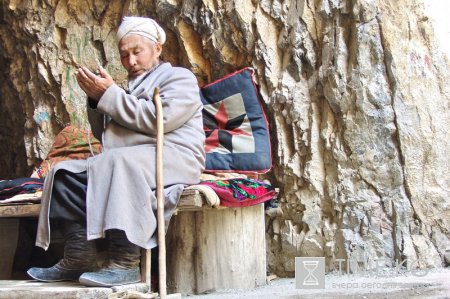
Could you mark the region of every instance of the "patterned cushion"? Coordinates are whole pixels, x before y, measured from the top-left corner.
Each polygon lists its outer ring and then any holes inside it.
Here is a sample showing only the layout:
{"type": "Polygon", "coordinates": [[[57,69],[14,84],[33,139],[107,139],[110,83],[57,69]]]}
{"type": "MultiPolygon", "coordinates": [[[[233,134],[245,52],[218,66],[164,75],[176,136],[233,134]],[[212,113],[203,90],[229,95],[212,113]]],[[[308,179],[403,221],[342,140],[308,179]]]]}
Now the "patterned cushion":
{"type": "Polygon", "coordinates": [[[66,127],[56,135],[54,142],[45,160],[41,164],[37,170],[37,175],[40,179],[46,177],[51,168],[59,162],[67,160],[86,159],[93,154],[99,154],[101,151],[101,145],[99,141],[87,131],[80,129],[75,126],[70,125],[66,127]]]}
{"type": "Polygon", "coordinates": [[[272,163],[268,125],[262,108],[258,91],[253,79],[253,69],[245,68],[220,79],[201,88],[201,97],[204,105],[203,114],[206,137],[206,171],[226,171],[246,173],[264,173],[270,170],[272,163]]]}

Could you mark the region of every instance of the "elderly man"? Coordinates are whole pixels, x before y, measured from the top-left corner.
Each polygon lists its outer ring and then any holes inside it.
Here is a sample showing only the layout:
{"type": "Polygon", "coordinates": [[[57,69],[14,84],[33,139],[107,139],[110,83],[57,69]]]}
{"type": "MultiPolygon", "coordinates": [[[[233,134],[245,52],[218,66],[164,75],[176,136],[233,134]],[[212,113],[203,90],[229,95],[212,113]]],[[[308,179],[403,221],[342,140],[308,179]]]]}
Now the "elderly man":
{"type": "Polygon", "coordinates": [[[103,153],[85,160],[63,161],[54,167],[45,182],[36,245],[45,249],[49,247],[51,226],[61,227],[65,238],[64,257],[51,268],[30,268],[27,273],[33,278],[42,281],[78,280],[86,286],[108,286],[140,282],[139,264],[141,247],[149,249],[156,246],[156,199],[153,191],[155,187],[155,154],[156,132],[155,108],[151,98],[155,88],[159,86],[163,106],[165,139],[164,148],[164,168],[166,224],[170,218],[185,185],[198,183],[200,175],[204,168],[204,135],[198,85],[195,77],[190,71],[161,62],[159,57],[165,40],[165,32],[153,19],[137,17],[124,17],[117,33],[121,62],[129,74],[128,92],[116,85],[110,75],[101,67],[99,77],[86,68],[78,69],[76,77],[79,85],[88,96],[88,115],[93,133],[103,143],[103,153]],[[108,239],[109,260],[102,268],[97,269],[95,239],[103,237],[108,239]]]}

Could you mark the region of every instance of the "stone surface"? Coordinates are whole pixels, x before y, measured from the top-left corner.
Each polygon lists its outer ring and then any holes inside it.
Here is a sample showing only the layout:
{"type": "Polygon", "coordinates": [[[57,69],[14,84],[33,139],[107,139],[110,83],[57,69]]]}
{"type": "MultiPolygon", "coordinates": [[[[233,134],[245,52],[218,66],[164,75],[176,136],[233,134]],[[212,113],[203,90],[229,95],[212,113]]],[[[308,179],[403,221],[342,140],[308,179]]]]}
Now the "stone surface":
{"type": "Polygon", "coordinates": [[[80,284],[75,282],[51,283],[46,283],[30,281],[22,281],[4,280],[0,282],[0,298],[5,299],[36,298],[36,299],[59,298],[82,298],[91,299],[98,298],[107,299],[109,295],[113,293],[112,288],[88,288],[80,286],[80,284]],[[40,290],[37,292],[37,287],[40,290]]]}
{"type": "MultiPolygon", "coordinates": [[[[328,270],[332,270],[338,259],[352,260],[359,266],[370,260],[385,259],[387,265],[394,266],[395,262],[414,261],[421,267],[438,267],[448,264],[450,216],[449,136],[450,114],[449,56],[443,52],[442,38],[434,38],[435,24],[420,0],[309,0],[177,1],[173,0],[153,1],[52,0],[32,1],[7,0],[0,3],[0,141],[2,178],[25,176],[44,158],[56,133],[69,122],[86,128],[84,109],[85,98],[74,78],[74,72],[80,64],[93,69],[101,63],[121,85],[125,79],[116,48],[115,30],[123,15],[141,15],[155,17],[167,31],[168,39],[163,55],[166,60],[193,69],[201,85],[246,66],[254,66],[272,133],[274,168],[268,177],[280,191],[283,216],[266,220],[269,270],[279,275],[293,275],[294,256],[326,256],[328,270]]],[[[438,0],[427,5],[439,5],[438,0]]]]}
{"type": "Polygon", "coordinates": [[[141,283],[119,286],[110,288],[106,287],[86,287],[81,285],[77,282],[55,282],[51,283],[26,280],[0,280],[0,299],[19,299],[23,298],[44,299],[52,298],[57,299],[79,298],[92,299],[127,298],[119,295],[127,292],[125,291],[134,292],[148,293],[148,285],[141,283]]]}

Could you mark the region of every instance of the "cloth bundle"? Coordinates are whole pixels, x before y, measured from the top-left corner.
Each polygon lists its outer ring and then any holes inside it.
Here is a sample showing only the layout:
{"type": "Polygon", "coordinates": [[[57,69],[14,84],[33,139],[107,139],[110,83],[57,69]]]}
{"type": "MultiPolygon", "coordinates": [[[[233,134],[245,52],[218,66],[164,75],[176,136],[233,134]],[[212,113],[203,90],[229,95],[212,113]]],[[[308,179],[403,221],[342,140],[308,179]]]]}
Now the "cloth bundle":
{"type": "Polygon", "coordinates": [[[101,153],[102,147],[99,141],[91,135],[90,131],[86,131],[71,125],[69,125],[56,135],[54,142],[46,158],[36,170],[32,177],[41,178],[45,178],[53,166],[62,161],[69,160],[86,159],[94,155],[101,153]]]}
{"type": "Polygon", "coordinates": [[[206,185],[213,189],[220,199],[220,205],[230,207],[245,207],[255,205],[273,199],[276,194],[274,187],[267,183],[253,179],[239,178],[234,179],[218,180],[209,180],[201,181],[199,185],[206,185]]]}
{"type": "Polygon", "coordinates": [[[0,201],[3,200],[8,199],[17,195],[22,194],[28,194],[35,193],[39,191],[42,191],[43,187],[44,179],[32,178],[24,177],[26,178],[19,178],[11,180],[6,180],[0,181],[0,201]]]}

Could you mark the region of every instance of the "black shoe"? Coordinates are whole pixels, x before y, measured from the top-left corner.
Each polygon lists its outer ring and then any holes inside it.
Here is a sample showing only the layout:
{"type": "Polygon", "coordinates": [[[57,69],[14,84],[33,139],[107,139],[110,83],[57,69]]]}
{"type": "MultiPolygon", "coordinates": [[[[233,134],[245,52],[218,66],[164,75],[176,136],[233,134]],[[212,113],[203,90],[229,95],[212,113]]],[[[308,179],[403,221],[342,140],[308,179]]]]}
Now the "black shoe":
{"type": "Polygon", "coordinates": [[[35,267],[31,268],[27,271],[27,274],[34,279],[40,281],[48,282],[69,281],[77,281],[81,275],[85,272],[92,271],[91,269],[73,270],[63,268],[60,264],[61,261],[49,268],[39,268],[35,267]]]}
{"type": "Polygon", "coordinates": [[[79,282],[85,286],[96,287],[107,287],[128,284],[141,282],[140,270],[138,267],[130,269],[112,268],[105,268],[100,270],[96,272],[87,272],[82,274],[79,278],[79,282]]]}

